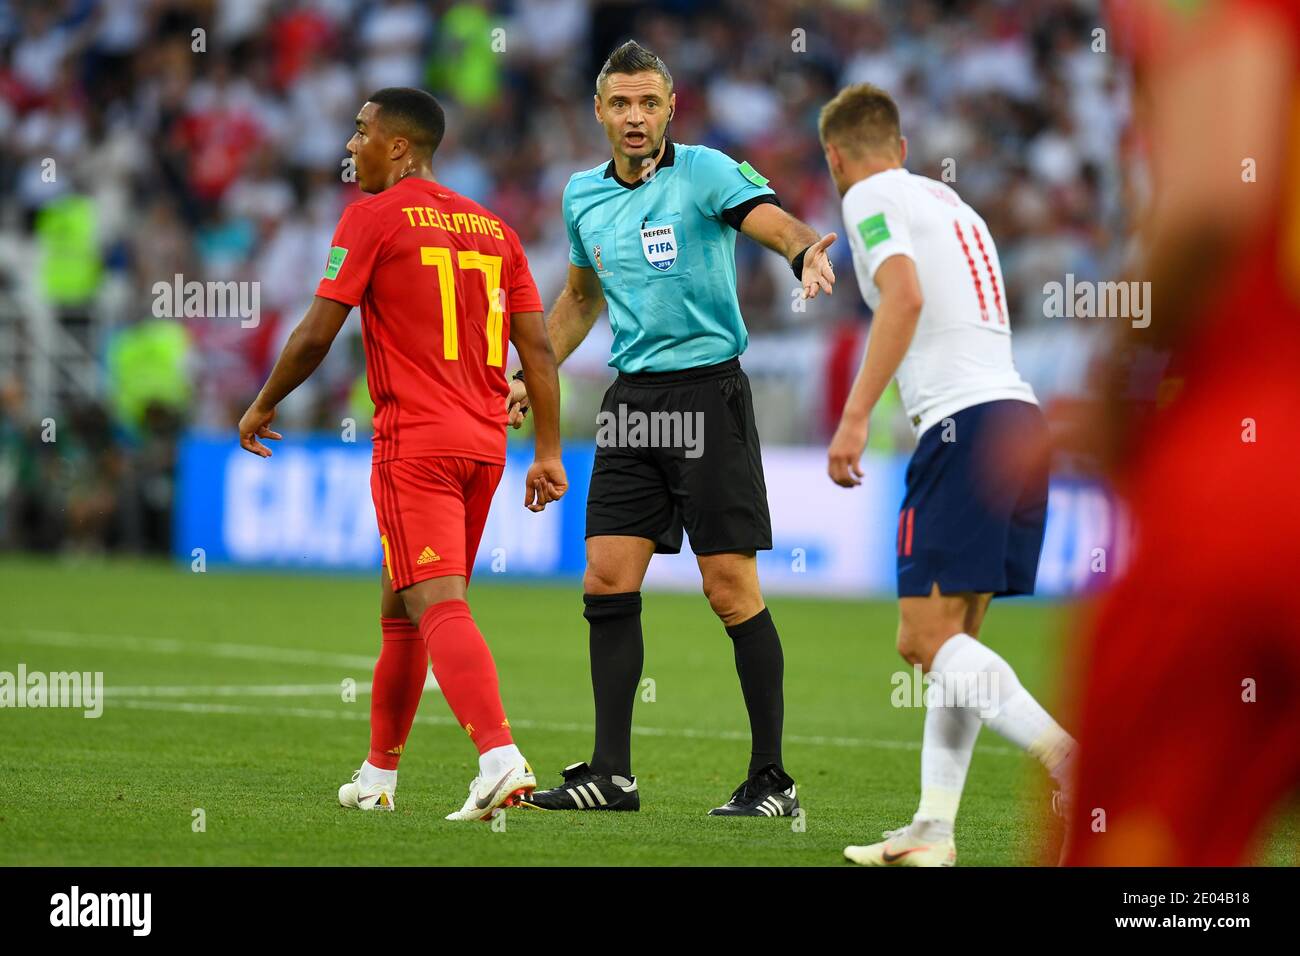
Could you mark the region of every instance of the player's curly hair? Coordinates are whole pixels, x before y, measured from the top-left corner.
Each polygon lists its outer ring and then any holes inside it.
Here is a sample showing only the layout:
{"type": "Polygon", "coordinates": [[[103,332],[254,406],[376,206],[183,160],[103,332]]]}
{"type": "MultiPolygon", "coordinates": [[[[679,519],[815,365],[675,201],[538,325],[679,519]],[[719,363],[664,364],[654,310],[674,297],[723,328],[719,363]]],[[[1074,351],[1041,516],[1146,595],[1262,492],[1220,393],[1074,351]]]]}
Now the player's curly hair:
{"type": "Polygon", "coordinates": [[[670,72],[660,57],[634,40],[628,40],[616,48],[610,55],[604,64],[596,80],[596,93],[599,97],[605,79],[612,73],[631,74],[646,72],[655,72],[663,77],[669,92],[673,90],[673,82],[670,72]]]}

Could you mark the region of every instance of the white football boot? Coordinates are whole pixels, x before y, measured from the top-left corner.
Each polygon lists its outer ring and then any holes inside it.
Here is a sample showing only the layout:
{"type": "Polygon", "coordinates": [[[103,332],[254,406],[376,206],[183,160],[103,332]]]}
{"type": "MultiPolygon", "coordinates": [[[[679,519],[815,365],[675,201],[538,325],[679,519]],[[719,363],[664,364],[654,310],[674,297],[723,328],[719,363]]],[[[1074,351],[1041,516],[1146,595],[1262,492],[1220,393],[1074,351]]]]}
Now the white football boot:
{"type": "Polygon", "coordinates": [[[914,837],[910,825],[905,827],[883,833],[885,841],[865,846],[847,846],[844,851],[845,857],[852,862],[866,866],[947,867],[954,866],[956,861],[955,845],[951,836],[937,841],[922,840],[914,837]]]}
{"type": "Polygon", "coordinates": [[[444,819],[456,821],[489,820],[498,808],[513,806],[524,796],[536,790],[537,782],[528,762],[512,766],[493,780],[478,776],[471,783],[467,799],[461,810],[447,815],[444,819]]]}
{"type": "Polygon", "coordinates": [[[362,770],[358,769],[352,776],[351,782],[346,783],[339,788],[338,797],[341,806],[363,810],[382,810],[393,811],[395,807],[394,788],[385,786],[376,782],[361,782],[362,770]]]}

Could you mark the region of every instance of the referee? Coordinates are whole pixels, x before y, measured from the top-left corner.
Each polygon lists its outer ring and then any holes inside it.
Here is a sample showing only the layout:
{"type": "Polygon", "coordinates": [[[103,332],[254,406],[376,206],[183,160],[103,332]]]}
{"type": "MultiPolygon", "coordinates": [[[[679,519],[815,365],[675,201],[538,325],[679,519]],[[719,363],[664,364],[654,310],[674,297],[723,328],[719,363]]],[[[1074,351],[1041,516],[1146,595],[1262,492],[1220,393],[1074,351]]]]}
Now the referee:
{"type": "MultiPolygon", "coordinates": [[[[833,286],[833,273],[825,250],[833,241],[784,212],[762,174],[712,148],[671,143],[666,134],[675,106],[672,78],[660,58],[631,40],[613,51],[597,78],[594,110],[613,148],[610,163],[571,176],[562,200],[571,253],[567,281],[546,322],[558,363],[570,356],[607,306],[614,337],[610,363],[620,374],[603,399],[601,420],[685,422],[675,434],[689,441],[646,441],[643,430],[620,428],[615,439],[599,436],[586,512],[585,616],[590,626],[590,658],[595,707],[595,743],[592,761],[567,767],[560,787],[535,793],[525,805],[547,810],[638,810],[640,802],[630,756],[632,712],[643,664],[640,588],[652,554],[680,552],[684,529],[698,558],[704,592],[731,639],[751,729],[752,751],[746,780],[713,815],[787,816],[798,808],[795,784],[782,766],[783,658],[779,635],[761,596],[755,552],[772,548],[771,524],[749,383],[737,360],[748,341],[737,298],[734,254],[737,231],[786,256],[809,299],[833,286]]],[[[513,383],[511,421],[518,424],[528,404],[522,381],[513,383]]]]}

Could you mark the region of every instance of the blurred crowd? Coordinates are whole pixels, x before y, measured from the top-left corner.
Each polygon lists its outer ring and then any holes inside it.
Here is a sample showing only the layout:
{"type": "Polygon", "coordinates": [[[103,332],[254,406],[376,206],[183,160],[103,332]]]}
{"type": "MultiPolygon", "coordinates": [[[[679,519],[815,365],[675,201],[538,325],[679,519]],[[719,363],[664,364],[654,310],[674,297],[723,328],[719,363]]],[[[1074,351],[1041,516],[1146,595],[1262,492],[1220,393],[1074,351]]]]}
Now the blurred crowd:
{"type": "MultiPolygon", "coordinates": [[[[359,195],[343,160],[353,118],[368,92],[387,85],[422,85],[448,109],[448,133],[434,165],[440,181],[496,210],[522,237],[545,302],[557,295],[568,261],[558,198],[572,172],[606,162],[609,149],[592,114],[593,80],[610,48],[632,36],[662,55],[672,72],[678,99],[673,139],[716,146],[768,175],[785,208],[824,231],[843,228],[816,134],[817,109],[843,84],[868,80],[893,92],[900,104],[912,171],[949,181],[985,216],[1000,249],[1016,335],[1033,345],[1025,372],[1041,394],[1073,388],[1059,340],[1076,332],[1042,316],[1042,284],[1067,274],[1096,279],[1115,273],[1125,227],[1118,151],[1127,119],[1127,93],[1111,56],[1096,49],[1097,4],[1064,0],[768,0],[762,3],[598,0],[208,0],[0,0],[0,248],[0,324],[0,546],[165,549],[176,437],[187,427],[230,429],[250,400],[314,291],[340,210],[359,195]],[[221,316],[160,317],[154,285],[189,279],[259,282],[260,313],[256,325],[221,316]],[[91,361],[62,369],[37,394],[30,370],[42,357],[31,333],[32,300],[91,361]],[[57,440],[41,440],[46,419],[57,423],[57,440]]],[[[788,265],[744,239],[736,247],[743,310],[754,337],[749,366],[758,379],[791,380],[764,440],[818,440],[828,432],[859,355],[869,315],[854,287],[846,243],[836,244],[838,295],[795,308],[788,265]]],[[[321,371],[280,410],[285,428],[337,430],[346,417],[367,423],[363,357],[355,315],[321,371]]],[[[600,330],[565,370],[570,381],[605,381],[608,338],[600,330]]],[[[569,425],[577,435],[593,428],[579,410],[569,425]]]]}

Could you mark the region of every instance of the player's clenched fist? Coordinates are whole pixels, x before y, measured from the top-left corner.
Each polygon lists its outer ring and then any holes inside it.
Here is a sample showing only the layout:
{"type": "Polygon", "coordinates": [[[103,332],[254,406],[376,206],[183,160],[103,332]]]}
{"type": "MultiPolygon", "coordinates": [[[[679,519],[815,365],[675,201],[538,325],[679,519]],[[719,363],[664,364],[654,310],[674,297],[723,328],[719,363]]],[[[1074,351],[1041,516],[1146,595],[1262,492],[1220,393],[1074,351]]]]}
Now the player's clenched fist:
{"type": "Polygon", "coordinates": [[[261,457],[271,457],[272,453],[270,449],[260,442],[259,438],[282,440],[282,435],[268,428],[275,416],[275,409],[262,409],[255,402],[243,415],[238,426],[241,447],[248,451],[261,457]]]}
{"type": "Polygon", "coordinates": [[[560,458],[536,459],[528,470],[526,482],[525,506],[532,512],[542,512],[547,503],[557,500],[564,495],[568,487],[567,476],[560,458]]]}
{"type": "Polygon", "coordinates": [[[828,450],[828,474],[835,483],[843,487],[852,487],[860,485],[864,473],[860,466],[860,460],[866,445],[868,434],[868,419],[856,420],[845,417],[841,421],[834,435],[828,450]]]}

